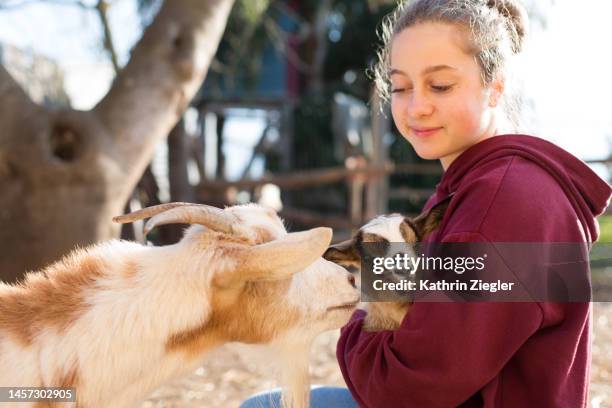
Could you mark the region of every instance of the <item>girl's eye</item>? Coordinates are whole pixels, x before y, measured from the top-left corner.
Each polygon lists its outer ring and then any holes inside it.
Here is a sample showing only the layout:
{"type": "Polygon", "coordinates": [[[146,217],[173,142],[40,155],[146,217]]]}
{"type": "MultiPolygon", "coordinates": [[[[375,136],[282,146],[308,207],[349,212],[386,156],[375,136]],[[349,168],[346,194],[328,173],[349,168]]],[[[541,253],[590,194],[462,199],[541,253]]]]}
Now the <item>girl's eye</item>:
{"type": "Polygon", "coordinates": [[[436,92],[440,92],[440,93],[449,91],[453,86],[454,85],[431,85],[431,88],[436,92]]]}
{"type": "Polygon", "coordinates": [[[392,88],[391,91],[392,95],[394,93],[399,93],[412,90],[410,89],[412,88],[392,88]]]}

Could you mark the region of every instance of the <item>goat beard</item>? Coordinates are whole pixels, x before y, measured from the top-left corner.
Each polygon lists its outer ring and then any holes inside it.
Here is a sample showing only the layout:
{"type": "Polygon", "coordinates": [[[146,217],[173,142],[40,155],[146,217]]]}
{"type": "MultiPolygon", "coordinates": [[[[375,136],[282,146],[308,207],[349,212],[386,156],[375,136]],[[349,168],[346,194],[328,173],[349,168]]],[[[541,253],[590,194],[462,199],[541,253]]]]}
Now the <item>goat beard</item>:
{"type": "Polygon", "coordinates": [[[280,363],[278,368],[280,376],[280,381],[282,388],[282,396],[281,403],[283,408],[308,408],[310,401],[310,384],[309,359],[312,346],[315,338],[319,333],[309,336],[297,330],[294,334],[291,330],[287,335],[283,336],[275,341],[271,346],[271,350],[274,354],[274,359],[280,363]]]}

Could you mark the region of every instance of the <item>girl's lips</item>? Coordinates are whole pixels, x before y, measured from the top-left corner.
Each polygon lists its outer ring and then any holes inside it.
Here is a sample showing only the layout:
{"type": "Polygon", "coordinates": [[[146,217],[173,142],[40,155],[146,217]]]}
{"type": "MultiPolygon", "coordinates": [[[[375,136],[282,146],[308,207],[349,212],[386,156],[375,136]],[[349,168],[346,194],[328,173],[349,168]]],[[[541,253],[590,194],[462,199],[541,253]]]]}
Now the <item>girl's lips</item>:
{"type": "Polygon", "coordinates": [[[430,136],[437,132],[438,130],[442,129],[442,127],[432,128],[417,128],[411,127],[411,129],[417,137],[425,137],[430,136]]]}

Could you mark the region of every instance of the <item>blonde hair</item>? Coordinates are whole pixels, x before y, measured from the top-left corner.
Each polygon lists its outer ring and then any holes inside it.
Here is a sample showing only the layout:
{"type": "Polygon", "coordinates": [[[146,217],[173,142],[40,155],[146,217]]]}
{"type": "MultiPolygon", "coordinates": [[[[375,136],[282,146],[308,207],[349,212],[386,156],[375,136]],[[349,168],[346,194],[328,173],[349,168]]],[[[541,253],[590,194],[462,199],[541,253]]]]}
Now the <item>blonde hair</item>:
{"type": "MultiPolygon", "coordinates": [[[[378,60],[373,69],[373,75],[378,94],[386,101],[390,101],[390,83],[389,79],[390,49],[394,37],[405,29],[421,23],[434,22],[456,25],[467,33],[466,52],[474,56],[481,70],[482,81],[485,86],[489,86],[499,73],[503,73],[506,77],[510,76],[509,67],[512,56],[522,52],[527,31],[528,17],[523,6],[516,0],[409,0],[400,3],[393,13],[387,16],[383,21],[379,34],[382,41],[382,46],[378,53],[378,60]]],[[[513,127],[518,127],[521,101],[520,94],[507,91],[501,103],[508,120],[513,127]]]]}

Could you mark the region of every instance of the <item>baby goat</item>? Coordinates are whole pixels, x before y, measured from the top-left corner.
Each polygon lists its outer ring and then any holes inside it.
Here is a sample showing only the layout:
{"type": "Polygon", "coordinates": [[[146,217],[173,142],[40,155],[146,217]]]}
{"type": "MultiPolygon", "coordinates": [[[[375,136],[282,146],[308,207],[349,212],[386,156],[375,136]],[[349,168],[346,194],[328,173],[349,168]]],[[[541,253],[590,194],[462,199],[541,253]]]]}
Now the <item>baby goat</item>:
{"type": "MultiPolygon", "coordinates": [[[[383,248],[388,252],[381,256],[392,257],[388,251],[392,250],[390,243],[398,243],[415,244],[424,239],[437,228],[449,204],[450,199],[446,199],[429,210],[415,218],[406,218],[399,214],[382,215],[375,218],[359,229],[357,233],[349,240],[330,246],[323,256],[326,259],[361,272],[361,260],[365,257],[374,255],[368,252],[375,248],[383,248]]],[[[364,320],[363,328],[367,331],[393,330],[399,327],[403,319],[410,309],[411,303],[407,301],[378,301],[376,302],[364,302],[363,308],[368,312],[364,320]]]]}
{"type": "MultiPolygon", "coordinates": [[[[344,268],[320,258],[330,243],[332,232],[328,227],[288,234],[274,211],[255,205],[233,206],[224,210],[197,204],[173,203],[143,209],[114,219],[121,224],[152,216],[145,226],[145,233],[158,225],[174,223],[196,224],[187,229],[181,241],[173,245],[154,247],[116,240],[76,251],[38,273],[28,273],[22,282],[14,285],[0,284],[0,386],[21,387],[75,387],[77,402],[69,406],[104,408],[134,407],[162,382],[194,370],[205,353],[227,342],[271,345],[276,350],[290,391],[284,402],[298,408],[308,405],[308,354],[311,342],[318,333],[343,326],[360,298],[353,278],[344,268]]],[[[41,405],[19,403],[20,407],[41,405]]]]}

